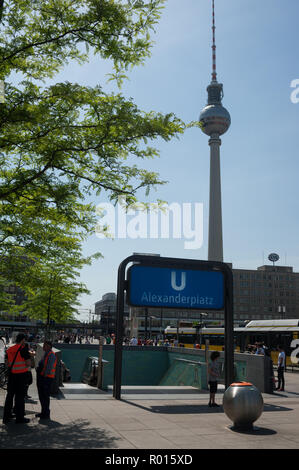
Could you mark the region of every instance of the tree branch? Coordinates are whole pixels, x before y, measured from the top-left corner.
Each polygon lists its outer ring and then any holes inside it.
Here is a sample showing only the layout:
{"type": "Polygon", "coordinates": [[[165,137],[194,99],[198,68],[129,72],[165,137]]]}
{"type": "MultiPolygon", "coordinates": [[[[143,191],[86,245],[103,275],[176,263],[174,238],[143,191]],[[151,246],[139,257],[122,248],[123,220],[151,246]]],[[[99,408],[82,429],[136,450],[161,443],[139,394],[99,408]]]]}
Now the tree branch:
{"type": "Polygon", "coordinates": [[[29,178],[25,179],[25,180],[20,182],[11,188],[5,191],[0,192],[0,200],[2,199],[6,199],[10,194],[18,192],[18,190],[23,188],[34,181],[35,180],[41,177],[52,165],[54,155],[53,155],[49,162],[45,165],[43,169],[37,172],[29,178]]]}

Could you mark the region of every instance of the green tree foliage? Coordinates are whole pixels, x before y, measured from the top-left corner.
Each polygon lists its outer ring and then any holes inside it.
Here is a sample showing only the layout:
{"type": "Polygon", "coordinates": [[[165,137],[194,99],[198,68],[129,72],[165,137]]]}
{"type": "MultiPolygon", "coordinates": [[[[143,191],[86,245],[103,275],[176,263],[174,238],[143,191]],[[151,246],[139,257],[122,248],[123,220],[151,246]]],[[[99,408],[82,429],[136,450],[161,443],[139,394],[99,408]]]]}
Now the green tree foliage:
{"type": "Polygon", "coordinates": [[[91,264],[93,259],[99,257],[99,254],[84,258],[81,253],[81,247],[79,243],[75,244],[75,239],[71,250],[59,249],[56,253],[51,256],[35,259],[28,269],[28,258],[19,258],[18,267],[14,273],[14,280],[21,284],[26,295],[26,300],[18,309],[32,318],[59,322],[72,319],[79,303],[78,296],[90,293],[85,285],[79,281],[80,270],[83,266],[91,264]],[[20,264],[23,264],[20,270],[20,264]]]}
{"type": "MultiPolygon", "coordinates": [[[[103,192],[113,201],[125,194],[128,205],[138,201],[138,191],[144,187],[146,194],[152,187],[163,184],[157,173],[142,168],[142,160],[159,156],[157,150],[150,143],[159,137],[167,141],[183,132],[184,124],[171,113],[165,115],[151,111],[143,113],[131,99],[126,99],[121,93],[107,94],[101,86],[89,87],[70,82],[47,85],[46,80],[53,77],[73,59],[84,65],[92,54],[111,61],[114,69],[111,76],[119,85],[131,67],[141,64],[149,56],[152,43],[150,35],[159,18],[165,0],[0,0],[0,79],[5,80],[5,102],[0,105],[0,257],[0,273],[8,272],[6,279],[28,289],[28,300],[33,305],[33,280],[37,278],[37,269],[41,274],[40,283],[51,285],[55,253],[59,253],[66,264],[72,259],[61,255],[67,252],[75,253],[79,259],[80,244],[95,228],[95,206],[86,203],[86,197],[103,192]],[[28,260],[21,267],[31,275],[18,276],[15,269],[21,258],[28,260]]],[[[77,293],[81,292],[82,286],[77,286],[77,293]]]]}

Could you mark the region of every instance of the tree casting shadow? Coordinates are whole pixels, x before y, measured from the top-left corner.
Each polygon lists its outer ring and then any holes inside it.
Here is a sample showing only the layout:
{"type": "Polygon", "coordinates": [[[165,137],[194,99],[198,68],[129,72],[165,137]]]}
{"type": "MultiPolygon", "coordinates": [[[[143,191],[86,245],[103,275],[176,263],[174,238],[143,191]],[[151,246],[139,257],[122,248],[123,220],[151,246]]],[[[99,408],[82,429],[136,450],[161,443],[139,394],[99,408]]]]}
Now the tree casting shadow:
{"type": "Polygon", "coordinates": [[[14,420],[7,425],[0,425],[1,429],[0,434],[0,448],[5,449],[92,449],[102,449],[117,448],[117,442],[118,438],[111,436],[105,430],[95,427],[89,427],[89,421],[80,419],[66,425],[53,421],[39,421],[35,424],[34,422],[27,424],[16,425],[14,420]]]}

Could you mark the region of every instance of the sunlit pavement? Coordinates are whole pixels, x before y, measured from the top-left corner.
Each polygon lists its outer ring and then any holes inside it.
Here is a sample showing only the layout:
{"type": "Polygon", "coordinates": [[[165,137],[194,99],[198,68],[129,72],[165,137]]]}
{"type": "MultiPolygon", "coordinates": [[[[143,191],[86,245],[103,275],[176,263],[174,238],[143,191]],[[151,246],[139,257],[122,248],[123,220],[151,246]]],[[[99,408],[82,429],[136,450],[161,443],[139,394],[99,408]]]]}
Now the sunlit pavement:
{"type": "MultiPolygon", "coordinates": [[[[114,400],[111,389],[106,392],[81,384],[67,384],[62,388],[59,396],[51,398],[51,421],[42,421],[34,415],[40,411],[35,382],[29,389],[30,398],[26,403],[26,417],[30,419],[29,424],[15,424],[14,419],[7,425],[0,424],[0,448],[7,449],[167,449],[299,449],[299,373],[286,373],[286,392],[277,392],[272,395],[264,394],[264,410],[260,418],[255,422],[253,431],[244,433],[232,431],[231,422],[224,412],[222,406],[215,408],[208,408],[208,395],[190,387],[147,387],[124,387],[122,391],[122,400],[114,400]]],[[[5,395],[5,391],[0,390],[0,412],[2,417],[5,395]]],[[[221,405],[223,389],[219,391],[216,401],[221,405]]]]}

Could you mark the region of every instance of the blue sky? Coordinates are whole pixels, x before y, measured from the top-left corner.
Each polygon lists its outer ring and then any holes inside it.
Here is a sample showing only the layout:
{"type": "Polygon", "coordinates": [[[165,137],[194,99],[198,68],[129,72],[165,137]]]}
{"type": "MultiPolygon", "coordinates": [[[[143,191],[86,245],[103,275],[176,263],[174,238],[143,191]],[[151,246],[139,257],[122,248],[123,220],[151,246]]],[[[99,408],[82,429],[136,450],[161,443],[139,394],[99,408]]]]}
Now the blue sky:
{"type": "MultiPolygon", "coordinates": [[[[298,220],[299,184],[298,143],[299,105],[291,102],[291,82],[299,77],[298,48],[298,32],[299,2],[295,0],[225,0],[216,0],[217,79],[225,86],[223,104],[231,114],[232,125],[222,138],[221,161],[224,261],[231,262],[235,268],[253,269],[267,262],[268,253],[275,252],[281,256],[278,265],[290,265],[299,271],[298,220]]],[[[211,0],[168,0],[154,36],[155,43],[151,57],[144,66],[134,69],[122,89],[123,95],[133,98],[135,103],[145,111],[173,112],[185,122],[196,121],[207,100],[206,88],[211,79],[211,0]]],[[[158,198],[172,202],[201,202],[204,209],[204,238],[202,248],[195,250],[185,250],[183,240],[120,239],[102,241],[93,234],[83,248],[87,255],[100,250],[105,258],[82,270],[81,279],[91,291],[91,295],[82,297],[82,308],[94,308],[94,304],[105,292],[116,292],[117,268],[122,260],[134,252],[146,252],[181,258],[207,259],[209,176],[209,154],[208,137],[197,128],[187,130],[183,136],[168,143],[157,141],[156,145],[160,152],[160,158],[146,163],[146,167],[159,172],[162,179],[168,180],[168,184],[151,193],[147,200],[154,201],[158,198]]],[[[70,65],[56,80],[67,80],[90,85],[101,84],[107,92],[114,86],[106,83],[105,75],[111,71],[110,64],[94,57],[90,64],[82,66],[70,65]]],[[[106,200],[102,198],[94,200],[97,205],[106,200]]]]}

